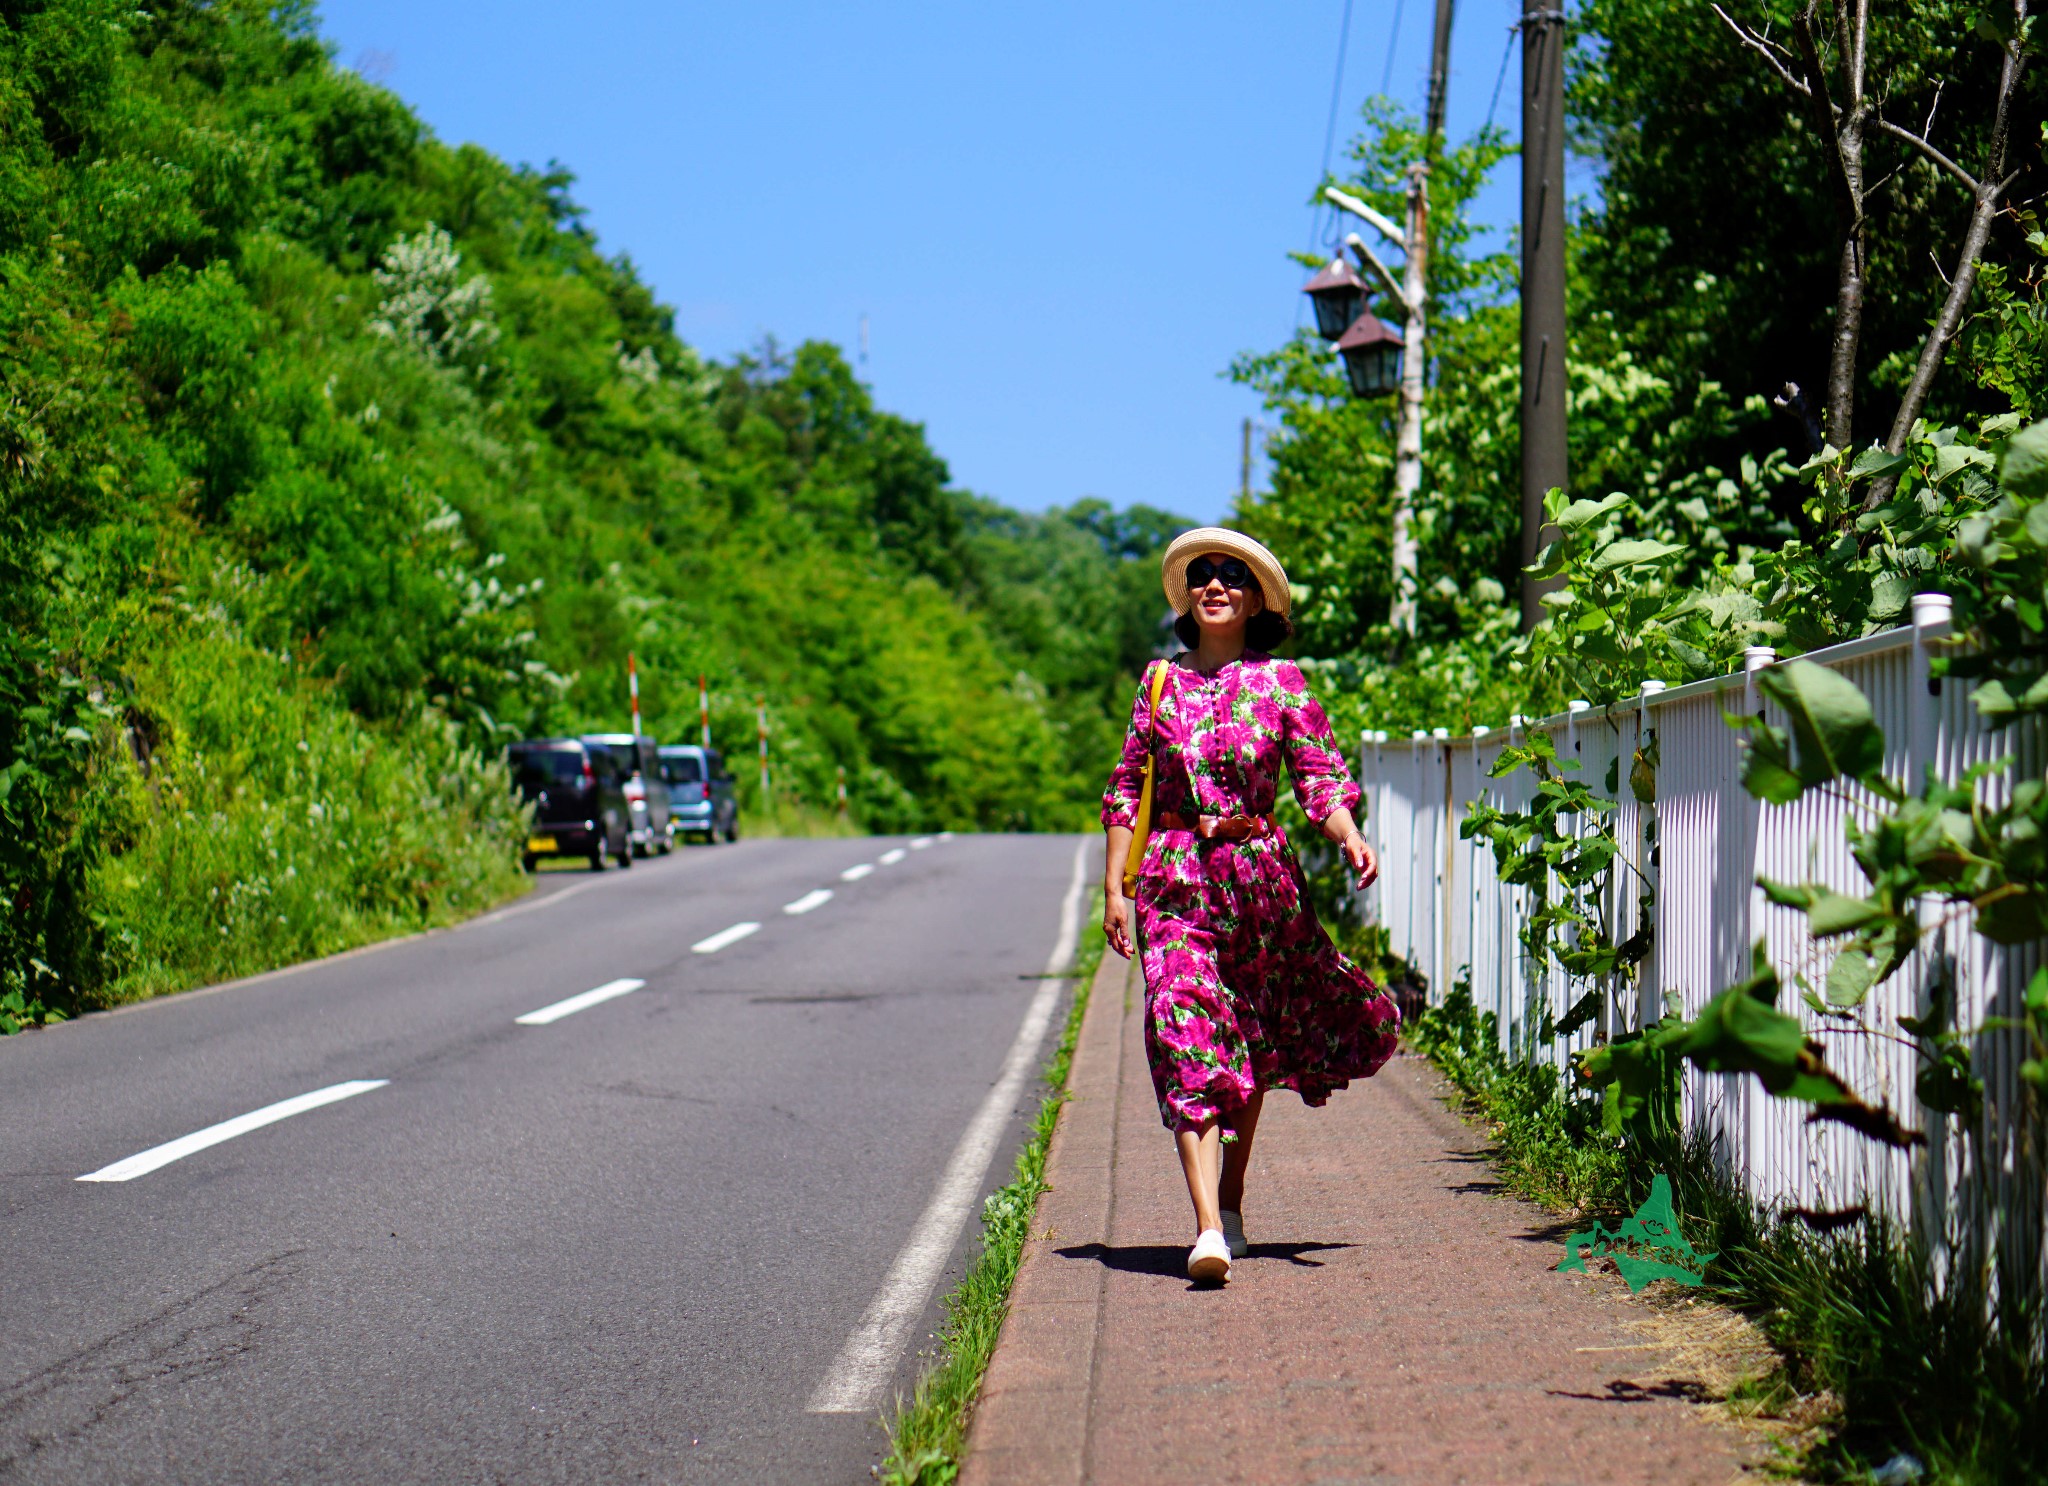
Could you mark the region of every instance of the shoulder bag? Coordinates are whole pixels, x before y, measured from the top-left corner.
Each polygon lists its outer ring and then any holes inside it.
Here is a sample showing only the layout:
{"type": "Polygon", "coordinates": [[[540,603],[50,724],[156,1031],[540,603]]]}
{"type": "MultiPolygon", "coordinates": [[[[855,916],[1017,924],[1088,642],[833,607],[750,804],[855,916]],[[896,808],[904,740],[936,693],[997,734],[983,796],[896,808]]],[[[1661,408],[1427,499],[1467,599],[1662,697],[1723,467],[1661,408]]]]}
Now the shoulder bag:
{"type": "MultiPolygon", "coordinates": [[[[1132,829],[1132,839],[1122,879],[1123,896],[1127,899],[1133,898],[1145,847],[1152,826],[1155,764],[1153,748],[1148,747],[1144,764],[1140,803],[1132,829]]],[[[1171,662],[1162,659],[1156,665],[1151,683],[1147,729],[1148,742],[1156,742],[1156,719],[1165,676],[1171,662]]]]}

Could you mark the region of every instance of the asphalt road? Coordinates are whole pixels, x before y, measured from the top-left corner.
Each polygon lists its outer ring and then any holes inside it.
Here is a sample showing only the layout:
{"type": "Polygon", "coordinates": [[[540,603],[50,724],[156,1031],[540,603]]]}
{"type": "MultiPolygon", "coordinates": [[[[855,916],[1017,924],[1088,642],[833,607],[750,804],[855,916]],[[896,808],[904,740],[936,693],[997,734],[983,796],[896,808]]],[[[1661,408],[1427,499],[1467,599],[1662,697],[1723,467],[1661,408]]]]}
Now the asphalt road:
{"type": "MultiPolygon", "coordinates": [[[[915,1236],[939,1231],[924,1216],[1017,1046],[1078,882],[1076,837],[962,837],[931,840],[759,841],[690,850],[603,876],[545,873],[529,900],[462,928],[0,1042],[0,1480],[31,1482],[864,1481],[883,1450],[878,1411],[812,1413],[915,1236]],[[182,1155],[130,1179],[79,1180],[195,1132],[305,1094],[376,1079],[388,1081],[182,1155]],[[645,984],[534,1026],[514,1019],[625,978],[645,984]],[[743,921],[762,927],[709,953],[691,947],[743,921]]],[[[966,1221],[880,1366],[883,1392],[907,1389],[979,1224],[966,1221]]],[[[967,1200],[1002,1183],[1040,1090],[1034,1073],[993,1118],[993,1159],[967,1200]]]]}

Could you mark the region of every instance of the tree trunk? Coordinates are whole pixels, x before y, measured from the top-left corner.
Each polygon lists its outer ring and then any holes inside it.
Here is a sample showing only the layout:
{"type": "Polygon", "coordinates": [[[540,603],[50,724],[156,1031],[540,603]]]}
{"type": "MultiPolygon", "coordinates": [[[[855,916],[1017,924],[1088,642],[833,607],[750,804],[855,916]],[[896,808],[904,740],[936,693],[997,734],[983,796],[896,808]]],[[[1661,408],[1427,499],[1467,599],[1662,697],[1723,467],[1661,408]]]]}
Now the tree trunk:
{"type": "MultiPolygon", "coordinates": [[[[1926,403],[1933,382],[1960,327],[1974,289],[1982,252],[2010,181],[2006,176],[2011,104],[2024,66],[2024,54],[2017,43],[2005,44],[1999,91],[1985,162],[1975,185],[1973,212],[1941,312],[1930,329],[1885,446],[1890,453],[1900,453],[1926,403]]],[[[1895,480],[1878,481],[1864,504],[1870,510],[1888,498],[1895,480]]],[[[2015,0],[2015,36],[2023,34],[2028,8],[2025,0],[2015,0]]]]}

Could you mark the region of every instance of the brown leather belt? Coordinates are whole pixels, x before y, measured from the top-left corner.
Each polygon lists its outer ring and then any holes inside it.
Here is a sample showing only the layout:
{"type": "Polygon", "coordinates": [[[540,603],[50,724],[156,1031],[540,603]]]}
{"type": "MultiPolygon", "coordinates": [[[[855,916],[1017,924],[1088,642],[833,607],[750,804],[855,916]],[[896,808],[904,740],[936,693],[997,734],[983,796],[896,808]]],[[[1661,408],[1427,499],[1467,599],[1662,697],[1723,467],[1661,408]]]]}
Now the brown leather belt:
{"type": "Polygon", "coordinates": [[[1226,816],[1202,815],[1191,819],[1173,812],[1161,812],[1155,821],[1159,829],[1190,831],[1205,840],[1220,838],[1236,841],[1273,836],[1277,829],[1270,815],[1234,815],[1226,816]]]}

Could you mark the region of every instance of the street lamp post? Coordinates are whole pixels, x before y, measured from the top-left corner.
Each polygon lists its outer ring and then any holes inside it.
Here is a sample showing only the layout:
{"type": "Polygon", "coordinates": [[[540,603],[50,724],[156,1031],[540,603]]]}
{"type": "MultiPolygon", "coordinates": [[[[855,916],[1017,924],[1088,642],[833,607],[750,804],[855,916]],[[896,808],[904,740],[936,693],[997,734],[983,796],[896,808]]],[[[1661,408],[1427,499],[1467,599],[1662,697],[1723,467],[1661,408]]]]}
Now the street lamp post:
{"type": "Polygon", "coordinates": [[[1404,314],[1401,345],[1394,502],[1391,525],[1393,596],[1389,622],[1400,633],[1411,636],[1416,632],[1419,550],[1414,534],[1414,513],[1421,482],[1422,428],[1426,331],[1427,219],[1427,166],[1417,161],[1409,170],[1407,223],[1404,229],[1366,203],[1332,186],[1324,190],[1326,200],[1366,222],[1404,252],[1403,273],[1399,279],[1363,239],[1352,233],[1345,242],[1362,264],[1376,271],[1404,314]]]}
{"type": "MultiPolygon", "coordinates": [[[[1421,483],[1422,427],[1425,364],[1428,233],[1428,181],[1430,162],[1438,157],[1444,131],[1449,47],[1455,0],[1436,0],[1424,157],[1408,166],[1406,226],[1399,226],[1366,203],[1334,187],[1325,187],[1324,199],[1367,223],[1404,254],[1403,273],[1399,280],[1356,233],[1345,240],[1362,265],[1374,268],[1404,312],[1404,332],[1399,360],[1385,362],[1386,352],[1361,343],[1349,348],[1339,343],[1356,396],[1375,395],[1357,390],[1365,373],[1357,363],[1371,356],[1398,368],[1400,400],[1396,442],[1395,495],[1391,526],[1393,596],[1389,622],[1399,634],[1416,634],[1419,551],[1412,526],[1421,483]]],[[[1377,388],[1377,376],[1365,383],[1377,388]]]]}

